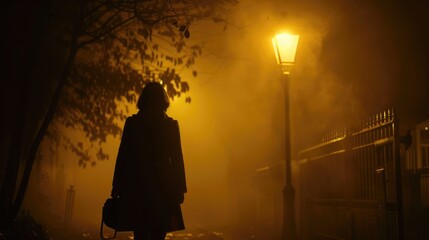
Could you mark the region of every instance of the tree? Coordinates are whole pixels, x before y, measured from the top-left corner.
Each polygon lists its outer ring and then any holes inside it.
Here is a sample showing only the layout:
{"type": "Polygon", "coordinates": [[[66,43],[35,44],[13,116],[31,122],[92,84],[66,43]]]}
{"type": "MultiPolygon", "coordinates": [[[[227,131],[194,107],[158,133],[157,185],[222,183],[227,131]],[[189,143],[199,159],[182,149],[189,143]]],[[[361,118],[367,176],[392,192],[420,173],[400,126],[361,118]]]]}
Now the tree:
{"type": "MultiPolygon", "coordinates": [[[[192,22],[205,18],[211,18],[217,22],[225,22],[226,8],[236,1],[220,0],[81,0],[56,1],[43,1],[43,9],[49,13],[42,18],[40,27],[42,34],[35,41],[46,41],[61,50],[64,54],[57,55],[56,62],[61,69],[59,76],[52,78],[52,98],[43,117],[36,126],[35,137],[21,133],[25,122],[16,122],[16,130],[13,134],[5,170],[5,176],[2,183],[0,212],[2,227],[15,218],[23,201],[35,157],[43,138],[47,136],[63,142],[79,156],[79,164],[85,167],[88,162],[95,163],[86,147],[80,142],[73,142],[57,130],[62,126],[83,130],[91,143],[99,144],[99,149],[96,154],[97,159],[106,159],[106,155],[102,150],[100,143],[105,142],[108,135],[117,135],[121,133],[121,126],[117,126],[117,121],[125,119],[125,113],[117,110],[117,102],[123,98],[130,102],[135,102],[135,94],[139,92],[146,81],[161,81],[172,99],[189,90],[188,82],[182,80],[178,72],[183,68],[190,68],[203,50],[198,45],[188,46],[186,40],[190,35],[189,28],[192,22]],[[23,174],[20,180],[18,171],[23,164],[23,174]],[[24,142],[31,142],[27,153],[24,142]]],[[[17,111],[16,120],[25,121],[28,108],[28,99],[23,96],[21,111],[17,111]]],[[[44,49],[39,54],[47,54],[54,49],[44,49]]],[[[26,76],[32,81],[31,71],[27,70],[26,76]]],[[[36,68],[39,63],[34,62],[31,69],[36,68]]],[[[17,9],[21,4],[12,5],[17,9]]]]}

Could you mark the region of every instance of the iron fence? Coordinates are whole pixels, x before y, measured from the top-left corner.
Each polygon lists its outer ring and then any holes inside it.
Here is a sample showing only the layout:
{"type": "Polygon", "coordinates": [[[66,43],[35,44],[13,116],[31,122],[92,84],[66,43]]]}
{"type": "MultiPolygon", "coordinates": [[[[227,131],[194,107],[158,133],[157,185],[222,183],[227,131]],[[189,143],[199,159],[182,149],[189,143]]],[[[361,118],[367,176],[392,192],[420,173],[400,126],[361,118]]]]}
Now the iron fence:
{"type": "Polygon", "coordinates": [[[401,167],[399,157],[399,147],[397,122],[393,108],[385,111],[378,113],[350,128],[335,131],[324,138],[321,143],[299,152],[300,165],[301,218],[301,227],[304,239],[402,239],[403,232],[402,211],[401,167]]]}

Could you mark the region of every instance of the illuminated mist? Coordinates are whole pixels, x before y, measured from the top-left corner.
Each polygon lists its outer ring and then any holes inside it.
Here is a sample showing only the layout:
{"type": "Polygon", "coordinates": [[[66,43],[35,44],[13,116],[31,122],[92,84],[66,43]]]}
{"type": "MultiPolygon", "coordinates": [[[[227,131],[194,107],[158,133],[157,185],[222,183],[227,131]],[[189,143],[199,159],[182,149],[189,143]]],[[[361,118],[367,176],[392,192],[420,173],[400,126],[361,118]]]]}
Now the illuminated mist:
{"type": "MultiPolygon", "coordinates": [[[[284,157],[284,99],[280,71],[276,65],[271,43],[272,36],[285,28],[300,35],[295,67],[292,69],[290,90],[292,155],[295,160],[298,151],[315,143],[326,132],[345,125],[371,113],[393,106],[406,117],[403,122],[414,124],[429,117],[428,105],[429,99],[428,68],[421,67],[428,54],[428,46],[419,49],[428,38],[428,24],[422,26],[426,32],[422,36],[407,27],[419,19],[407,19],[399,3],[374,4],[370,1],[306,1],[298,5],[298,1],[271,1],[243,0],[234,12],[232,23],[226,30],[207,21],[190,27],[192,34],[190,41],[201,42],[205,46],[203,55],[197,62],[198,78],[193,78],[192,73],[184,71],[181,77],[190,81],[192,104],[185,103],[184,98],[174,100],[167,114],[179,120],[188,184],[188,190],[183,207],[185,223],[188,227],[217,228],[241,227],[255,219],[256,209],[252,210],[257,197],[257,189],[249,179],[258,169],[281,162],[284,157]]],[[[101,219],[101,206],[109,195],[119,140],[111,138],[108,142],[110,160],[97,163],[96,167],[83,169],[78,167],[76,157],[70,152],[58,153],[58,156],[41,156],[44,163],[55,157],[61,173],[49,174],[51,183],[55,182],[55,175],[63,174],[63,189],[45,194],[56,195],[59,215],[63,214],[65,190],[69,185],[74,185],[76,193],[73,222],[87,222],[97,227],[101,219]]],[[[281,187],[282,175],[274,181],[281,187]]]]}

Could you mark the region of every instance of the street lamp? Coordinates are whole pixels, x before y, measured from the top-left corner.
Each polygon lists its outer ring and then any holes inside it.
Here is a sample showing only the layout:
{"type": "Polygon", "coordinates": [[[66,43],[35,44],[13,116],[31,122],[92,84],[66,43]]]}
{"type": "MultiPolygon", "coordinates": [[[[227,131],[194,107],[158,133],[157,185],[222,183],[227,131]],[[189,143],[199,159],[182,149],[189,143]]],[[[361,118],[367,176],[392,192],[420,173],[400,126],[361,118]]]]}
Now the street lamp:
{"type": "Polygon", "coordinates": [[[290,126],[289,109],[289,78],[290,72],[294,64],[296,51],[299,39],[299,35],[279,34],[273,37],[273,44],[274,50],[278,64],[281,66],[284,83],[285,111],[285,185],[283,191],[284,202],[283,221],[283,231],[282,240],[293,240],[297,239],[295,217],[295,190],[292,185],[291,170],[292,166],[291,161],[290,126]]]}
{"type": "Polygon", "coordinates": [[[278,34],[272,39],[273,43],[274,50],[277,62],[282,68],[283,74],[288,75],[290,74],[291,69],[294,64],[297,46],[298,45],[299,35],[294,35],[283,33],[282,34],[278,34]]]}

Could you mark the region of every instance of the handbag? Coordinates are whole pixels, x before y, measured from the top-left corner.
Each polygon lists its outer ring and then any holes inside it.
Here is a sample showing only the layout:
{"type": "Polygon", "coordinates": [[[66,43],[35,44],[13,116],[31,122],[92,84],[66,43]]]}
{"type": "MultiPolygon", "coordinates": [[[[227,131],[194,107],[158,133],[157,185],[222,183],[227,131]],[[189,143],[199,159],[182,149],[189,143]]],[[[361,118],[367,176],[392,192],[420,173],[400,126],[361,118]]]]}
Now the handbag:
{"type": "Polygon", "coordinates": [[[114,198],[108,198],[105,202],[102,209],[102,218],[100,230],[100,235],[102,239],[113,239],[115,238],[118,231],[131,231],[133,230],[132,226],[124,226],[124,224],[119,221],[120,217],[120,198],[116,197],[114,198]],[[114,230],[115,230],[114,235],[111,237],[104,237],[103,231],[104,227],[104,225],[114,230]]]}

